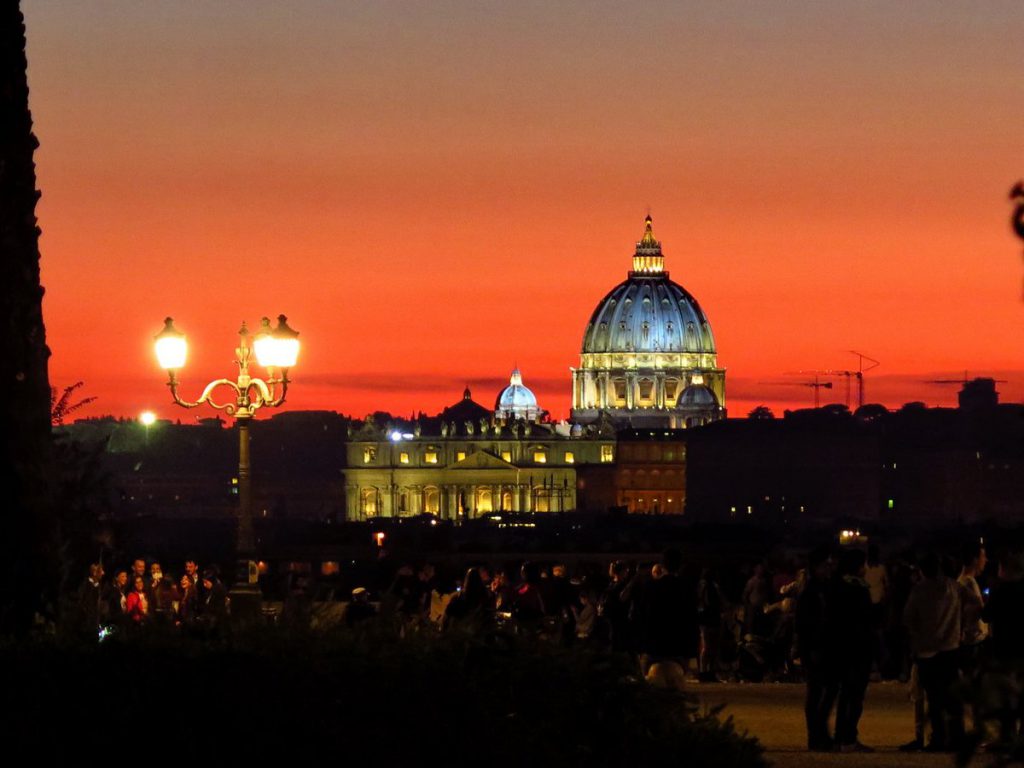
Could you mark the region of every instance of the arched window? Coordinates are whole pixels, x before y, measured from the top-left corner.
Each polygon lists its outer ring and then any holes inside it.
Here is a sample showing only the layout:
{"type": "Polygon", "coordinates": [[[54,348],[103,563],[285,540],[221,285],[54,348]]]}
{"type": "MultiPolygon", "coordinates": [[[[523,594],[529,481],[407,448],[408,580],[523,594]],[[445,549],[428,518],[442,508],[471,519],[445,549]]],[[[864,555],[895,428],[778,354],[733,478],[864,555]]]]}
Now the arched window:
{"type": "Polygon", "coordinates": [[[378,490],[374,487],[369,487],[360,489],[360,512],[362,517],[371,517],[378,514],[378,490]]]}
{"type": "Polygon", "coordinates": [[[439,501],[440,497],[438,488],[431,486],[429,486],[424,489],[424,512],[431,514],[439,514],[439,501]]]}
{"type": "Polygon", "coordinates": [[[488,488],[478,488],[476,496],[476,510],[477,514],[485,514],[493,511],[492,498],[492,491],[488,488]]]}

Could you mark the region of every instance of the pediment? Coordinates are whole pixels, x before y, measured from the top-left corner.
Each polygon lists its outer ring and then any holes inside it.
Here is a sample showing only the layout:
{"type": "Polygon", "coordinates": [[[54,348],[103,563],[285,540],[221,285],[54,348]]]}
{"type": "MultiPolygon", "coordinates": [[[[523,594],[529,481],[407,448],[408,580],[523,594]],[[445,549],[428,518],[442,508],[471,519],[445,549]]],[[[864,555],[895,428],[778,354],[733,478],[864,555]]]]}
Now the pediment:
{"type": "Polygon", "coordinates": [[[512,470],[516,469],[515,465],[505,461],[486,451],[476,451],[460,461],[450,465],[449,469],[499,469],[512,470]]]}

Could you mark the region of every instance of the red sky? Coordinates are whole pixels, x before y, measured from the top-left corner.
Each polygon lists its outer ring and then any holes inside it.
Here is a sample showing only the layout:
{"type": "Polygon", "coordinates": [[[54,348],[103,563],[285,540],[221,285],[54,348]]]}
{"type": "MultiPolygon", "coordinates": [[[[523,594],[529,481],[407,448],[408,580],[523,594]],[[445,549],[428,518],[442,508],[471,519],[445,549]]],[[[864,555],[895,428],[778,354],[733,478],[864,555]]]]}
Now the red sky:
{"type": "MultiPolygon", "coordinates": [[[[596,302],[626,273],[648,209],[672,276],[698,298],[710,319],[728,377],[729,412],[739,416],[761,402],[779,409],[811,404],[810,388],[778,385],[790,370],[854,367],[853,348],[883,361],[868,382],[868,401],[953,404],[957,388],[924,379],[995,375],[1004,400],[1024,400],[1024,264],[1009,228],[1008,188],[1024,173],[1024,86],[1017,54],[1024,27],[1019,1],[978,4],[890,3],[367,3],[230,1],[192,3],[35,0],[27,4],[31,99],[37,134],[45,305],[53,384],[85,380],[84,394],[98,397],[84,414],[134,415],[146,407],[175,419],[150,343],[168,313],[190,337],[191,360],[183,379],[195,394],[208,379],[229,375],[238,322],[285,312],[305,342],[288,407],[330,409],[360,415],[374,409],[433,412],[458,398],[467,381],[480,402],[491,402],[514,362],[554,416],[566,416],[583,329],[596,302]]],[[[842,384],[825,397],[844,401],[842,384]]]]}

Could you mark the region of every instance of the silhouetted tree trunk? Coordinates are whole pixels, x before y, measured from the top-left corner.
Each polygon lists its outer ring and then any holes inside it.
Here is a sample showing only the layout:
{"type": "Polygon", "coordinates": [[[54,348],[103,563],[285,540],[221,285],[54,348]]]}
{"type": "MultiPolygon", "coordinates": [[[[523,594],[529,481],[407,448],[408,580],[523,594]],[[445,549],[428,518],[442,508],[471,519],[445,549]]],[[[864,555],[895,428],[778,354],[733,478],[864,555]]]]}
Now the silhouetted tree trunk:
{"type": "Polygon", "coordinates": [[[5,545],[0,553],[0,632],[23,631],[29,627],[33,615],[52,588],[56,552],[53,545],[52,460],[49,405],[48,356],[42,315],[38,239],[35,210],[38,196],[33,155],[38,143],[32,132],[32,120],[28,105],[27,65],[24,19],[18,2],[0,1],[0,295],[2,302],[0,318],[0,441],[2,445],[0,531],[5,545]]]}

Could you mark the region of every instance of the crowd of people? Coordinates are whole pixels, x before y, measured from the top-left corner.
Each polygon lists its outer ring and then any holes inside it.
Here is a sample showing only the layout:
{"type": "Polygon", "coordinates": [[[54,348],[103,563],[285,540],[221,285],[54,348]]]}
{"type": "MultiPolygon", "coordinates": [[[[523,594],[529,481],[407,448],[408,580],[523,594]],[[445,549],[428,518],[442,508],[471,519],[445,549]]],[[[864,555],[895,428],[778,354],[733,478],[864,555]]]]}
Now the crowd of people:
{"type": "MultiPolygon", "coordinates": [[[[358,586],[346,601],[342,621],[347,627],[389,626],[402,635],[419,632],[508,632],[562,645],[578,645],[632,657],[639,675],[654,685],[678,688],[695,681],[788,679],[806,684],[807,748],[816,751],[872,751],[861,742],[858,728],[870,680],[888,678],[909,683],[915,716],[915,733],[903,750],[954,751],[962,746],[965,734],[965,700],[971,700],[973,724],[995,722],[997,743],[1008,743],[1019,736],[1024,660],[1024,553],[1011,547],[1001,554],[997,567],[990,567],[983,544],[969,542],[956,559],[929,553],[915,562],[905,557],[882,562],[876,548],[822,546],[809,552],[803,560],[728,569],[692,568],[678,550],[668,549],[656,563],[613,562],[606,567],[582,567],[572,575],[563,564],[524,563],[516,571],[479,564],[468,568],[458,579],[442,577],[432,564],[403,564],[372,591],[358,586]],[[986,689],[987,699],[967,692],[986,689]]],[[[93,565],[77,599],[88,626],[126,628],[156,625],[204,629],[220,626],[230,610],[230,600],[215,567],[201,571],[194,560],[186,560],[180,580],[164,573],[160,563],[138,559],[107,581],[102,565],[93,565]]],[[[303,579],[290,586],[283,610],[289,621],[308,622],[313,599],[303,579]]]]}
{"type": "Polygon", "coordinates": [[[142,558],[133,560],[131,567],[114,569],[109,580],[101,563],[90,564],[88,576],[79,589],[77,603],[81,625],[89,631],[99,631],[101,637],[112,632],[136,629],[146,626],[173,626],[212,629],[224,623],[230,609],[230,598],[215,566],[201,570],[194,559],[185,560],[182,575],[177,579],[164,571],[159,561],[147,562],[142,558]]]}

